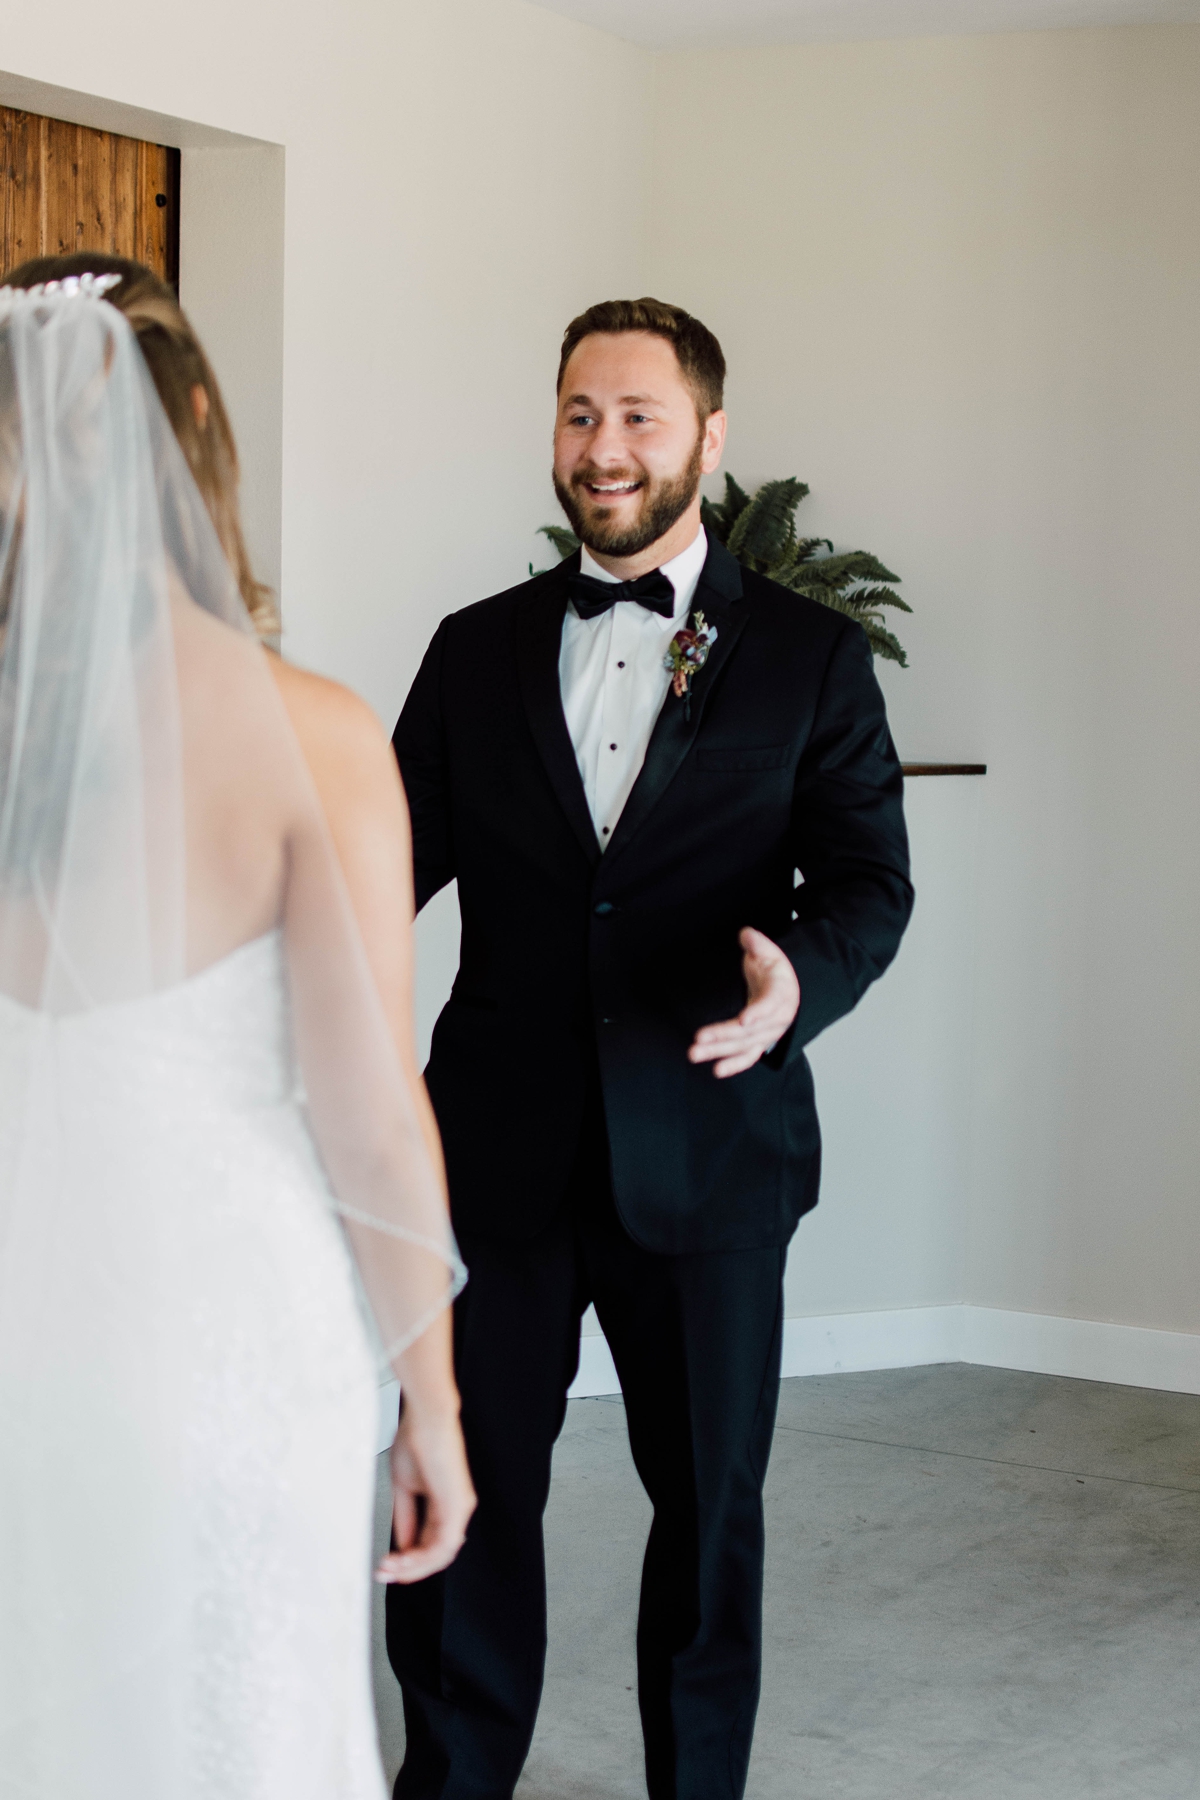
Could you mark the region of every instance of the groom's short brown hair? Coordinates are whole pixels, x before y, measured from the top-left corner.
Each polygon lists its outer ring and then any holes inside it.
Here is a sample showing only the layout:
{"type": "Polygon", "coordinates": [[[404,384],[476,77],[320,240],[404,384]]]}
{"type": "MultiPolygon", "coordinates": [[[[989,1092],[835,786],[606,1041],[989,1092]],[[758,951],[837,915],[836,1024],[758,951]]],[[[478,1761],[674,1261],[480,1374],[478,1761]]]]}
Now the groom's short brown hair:
{"type": "Polygon", "coordinates": [[[564,333],[556,388],[560,391],[567,362],[584,337],[599,333],[647,332],[667,339],[675,350],[683,378],[691,389],[702,421],[722,407],[726,363],[721,347],[713,332],[681,308],[647,296],[637,300],[614,300],[597,303],[571,321],[564,333]]]}

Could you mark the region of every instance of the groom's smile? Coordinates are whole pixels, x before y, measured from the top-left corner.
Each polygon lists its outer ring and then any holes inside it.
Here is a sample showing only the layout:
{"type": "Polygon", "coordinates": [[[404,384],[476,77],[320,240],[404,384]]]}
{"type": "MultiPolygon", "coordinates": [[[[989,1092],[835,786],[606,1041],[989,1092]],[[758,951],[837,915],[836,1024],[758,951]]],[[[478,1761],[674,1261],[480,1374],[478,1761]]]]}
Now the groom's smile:
{"type": "Polygon", "coordinates": [[[634,492],[643,485],[640,481],[634,480],[615,482],[581,478],[576,475],[574,484],[585,486],[590,493],[599,498],[617,498],[634,492]]]}

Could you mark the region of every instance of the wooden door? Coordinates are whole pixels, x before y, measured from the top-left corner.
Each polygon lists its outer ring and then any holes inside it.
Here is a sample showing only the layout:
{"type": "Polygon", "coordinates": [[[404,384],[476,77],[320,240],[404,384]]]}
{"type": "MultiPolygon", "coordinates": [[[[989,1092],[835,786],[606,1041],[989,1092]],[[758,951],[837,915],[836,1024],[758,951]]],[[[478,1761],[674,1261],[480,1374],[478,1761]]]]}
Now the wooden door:
{"type": "Polygon", "coordinates": [[[0,269],[10,269],[31,257],[98,249],[142,262],[176,287],[179,279],[179,150],[0,106],[3,153],[3,236],[0,269]]]}

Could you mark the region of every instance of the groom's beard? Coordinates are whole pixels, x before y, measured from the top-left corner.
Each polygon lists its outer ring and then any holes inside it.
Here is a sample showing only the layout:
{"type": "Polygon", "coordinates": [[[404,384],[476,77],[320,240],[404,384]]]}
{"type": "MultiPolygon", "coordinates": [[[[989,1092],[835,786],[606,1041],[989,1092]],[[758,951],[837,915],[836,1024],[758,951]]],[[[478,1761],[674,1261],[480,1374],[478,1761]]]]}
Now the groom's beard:
{"type": "Polygon", "coordinates": [[[704,432],[699,432],[687,465],[677,476],[655,479],[639,468],[600,470],[588,464],[574,470],[568,487],[554,477],[555,492],[576,536],[590,549],[617,558],[638,555],[666,534],[691,505],[700,485],[704,432]],[[583,485],[590,481],[640,481],[638,512],[632,521],[617,522],[614,510],[597,503],[583,485]]]}

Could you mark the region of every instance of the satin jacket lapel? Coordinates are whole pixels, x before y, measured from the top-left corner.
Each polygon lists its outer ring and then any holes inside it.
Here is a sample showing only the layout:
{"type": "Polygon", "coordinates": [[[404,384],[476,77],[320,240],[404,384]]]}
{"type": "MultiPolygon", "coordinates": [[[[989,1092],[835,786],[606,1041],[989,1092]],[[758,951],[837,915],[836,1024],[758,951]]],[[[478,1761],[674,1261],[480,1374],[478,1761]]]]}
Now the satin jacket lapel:
{"type": "Polygon", "coordinates": [[[732,652],[746,621],[739,564],[723,545],[713,539],[692,605],[692,612],[702,611],[717,630],[717,639],[702,669],[692,678],[690,720],[687,706],[669,689],[652,734],[642,768],[614,830],[604,857],[606,868],[618,857],[658,804],[691,747],[700,728],[708,696],[720,672],[732,652]]]}
{"type": "Polygon", "coordinates": [[[590,863],[596,863],[601,854],[562,706],[559,662],[566,601],[566,576],[579,568],[578,553],[549,574],[543,583],[520,603],[517,620],[517,660],[521,692],[530,728],[555,794],[590,863]]]}

